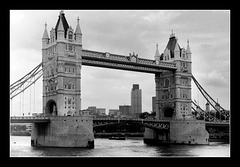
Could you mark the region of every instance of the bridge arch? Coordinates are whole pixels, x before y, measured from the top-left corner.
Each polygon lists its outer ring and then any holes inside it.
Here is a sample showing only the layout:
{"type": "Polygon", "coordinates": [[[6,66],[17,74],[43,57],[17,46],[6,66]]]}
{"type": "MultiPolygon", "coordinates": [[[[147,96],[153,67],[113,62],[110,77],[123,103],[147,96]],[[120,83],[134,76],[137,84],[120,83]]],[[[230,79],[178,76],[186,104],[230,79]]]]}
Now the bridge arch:
{"type": "Polygon", "coordinates": [[[174,108],[169,106],[168,106],[164,108],[163,111],[164,117],[173,117],[174,112],[174,108]]]}
{"type": "Polygon", "coordinates": [[[59,115],[58,114],[57,109],[57,105],[55,101],[51,99],[52,100],[48,100],[48,102],[46,104],[46,112],[45,110],[46,115],[55,116],[59,115]]]}

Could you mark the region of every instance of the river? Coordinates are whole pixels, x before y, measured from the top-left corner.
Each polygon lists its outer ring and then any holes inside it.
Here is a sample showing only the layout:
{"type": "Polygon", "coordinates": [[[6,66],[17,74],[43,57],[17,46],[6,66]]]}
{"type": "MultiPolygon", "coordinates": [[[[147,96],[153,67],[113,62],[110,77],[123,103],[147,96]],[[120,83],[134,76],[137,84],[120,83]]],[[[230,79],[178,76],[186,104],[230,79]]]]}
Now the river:
{"type": "Polygon", "coordinates": [[[113,140],[97,138],[94,141],[95,145],[95,149],[75,148],[40,148],[31,146],[31,136],[10,136],[10,157],[164,157],[168,156],[175,157],[230,157],[230,144],[226,143],[216,142],[212,142],[208,145],[174,145],[154,146],[145,144],[142,139],[113,140]]]}

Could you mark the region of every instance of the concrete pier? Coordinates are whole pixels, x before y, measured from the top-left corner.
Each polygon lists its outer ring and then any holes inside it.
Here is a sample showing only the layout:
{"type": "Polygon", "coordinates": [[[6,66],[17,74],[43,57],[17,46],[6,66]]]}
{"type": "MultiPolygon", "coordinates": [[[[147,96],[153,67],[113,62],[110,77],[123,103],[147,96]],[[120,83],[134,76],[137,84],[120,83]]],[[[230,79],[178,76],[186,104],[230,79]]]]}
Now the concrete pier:
{"type": "Polygon", "coordinates": [[[205,126],[205,122],[203,121],[189,120],[171,120],[170,123],[170,128],[168,132],[164,131],[155,130],[147,128],[145,128],[144,137],[144,143],[151,144],[169,143],[178,144],[209,144],[209,133],[206,131],[205,126]]]}
{"type": "Polygon", "coordinates": [[[32,123],[31,144],[32,146],[49,147],[79,147],[94,148],[94,136],[93,131],[92,118],[80,116],[54,116],[56,117],[51,117],[51,122],[49,123],[32,123]]]}

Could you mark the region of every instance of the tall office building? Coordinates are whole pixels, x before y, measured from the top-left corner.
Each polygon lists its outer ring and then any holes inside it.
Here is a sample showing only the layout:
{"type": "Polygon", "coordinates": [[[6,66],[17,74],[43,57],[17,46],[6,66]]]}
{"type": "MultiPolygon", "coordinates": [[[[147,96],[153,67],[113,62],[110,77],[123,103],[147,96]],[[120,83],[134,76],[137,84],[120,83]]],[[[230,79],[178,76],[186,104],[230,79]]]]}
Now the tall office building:
{"type": "Polygon", "coordinates": [[[142,114],[142,91],[143,90],[139,89],[139,84],[133,84],[133,87],[131,93],[131,114],[136,116],[140,114],[141,112],[142,114]]]}

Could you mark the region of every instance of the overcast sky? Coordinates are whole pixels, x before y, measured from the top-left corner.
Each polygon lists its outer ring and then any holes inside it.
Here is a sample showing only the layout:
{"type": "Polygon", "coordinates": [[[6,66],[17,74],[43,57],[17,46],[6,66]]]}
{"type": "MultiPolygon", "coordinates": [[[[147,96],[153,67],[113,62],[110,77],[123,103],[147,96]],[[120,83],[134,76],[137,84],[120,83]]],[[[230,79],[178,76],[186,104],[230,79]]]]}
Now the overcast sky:
{"type": "MultiPolygon", "coordinates": [[[[158,43],[159,52],[162,53],[166,47],[172,29],[178,39],[179,46],[186,48],[188,38],[189,40],[192,53],[192,73],[205,90],[226,109],[230,109],[230,11],[163,11],[153,10],[103,11],[99,10],[95,11],[74,11],[64,10],[65,16],[70,26],[75,30],[78,16],[80,19],[80,24],[83,36],[83,48],[96,51],[107,52],[123,55],[128,55],[133,52],[137,53],[141,58],[154,59],[156,47],[156,43],[158,43]]],[[[130,105],[130,95],[132,84],[139,84],[142,91],[142,104],[143,112],[152,110],[152,96],[155,96],[155,88],[154,75],[143,73],[101,68],[82,66],[82,78],[81,82],[82,94],[82,109],[92,106],[109,109],[118,109],[119,105],[130,105]]],[[[50,29],[56,25],[60,10],[10,10],[10,84],[19,79],[30,71],[42,61],[41,40],[44,30],[44,23],[47,22],[48,34],[50,29]]],[[[34,88],[25,92],[21,99],[24,103],[20,102],[20,96],[15,97],[11,102],[12,114],[17,116],[21,104],[21,111],[24,107],[24,112],[42,112],[42,77],[35,86],[35,98],[33,98],[34,88]],[[35,109],[33,106],[33,101],[35,101],[35,109]]],[[[192,99],[196,99],[203,108],[206,102],[192,81],[192,99]]]]}

